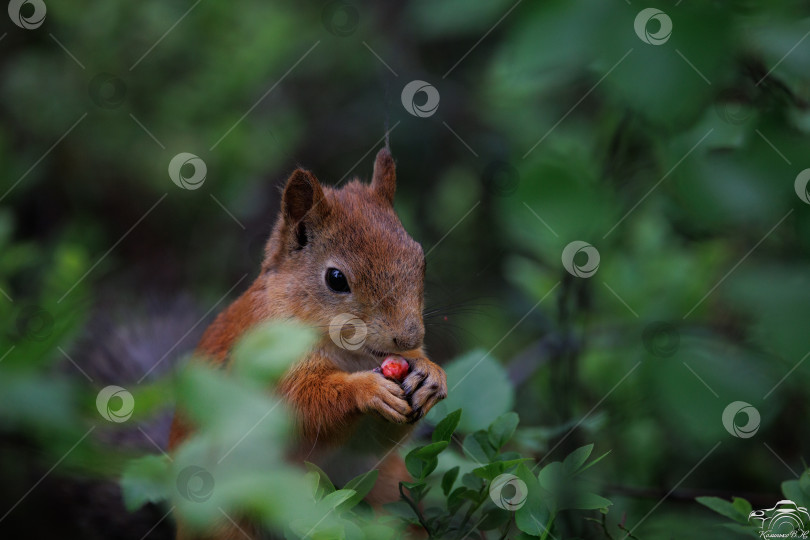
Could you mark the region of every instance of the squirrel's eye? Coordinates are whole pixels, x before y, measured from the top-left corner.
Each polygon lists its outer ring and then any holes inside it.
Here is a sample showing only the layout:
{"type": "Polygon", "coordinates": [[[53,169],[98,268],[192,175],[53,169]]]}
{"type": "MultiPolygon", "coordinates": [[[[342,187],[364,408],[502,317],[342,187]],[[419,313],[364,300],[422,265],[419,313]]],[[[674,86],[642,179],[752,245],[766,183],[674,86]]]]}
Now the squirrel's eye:
{"type": "Polygon", "coordinates": [[[327,284],[332,291],[342,293],[347,293],[351,291],[347,280],[344,274],[339,270],[335,268],[328,268],[325,277],[327,284]]]}

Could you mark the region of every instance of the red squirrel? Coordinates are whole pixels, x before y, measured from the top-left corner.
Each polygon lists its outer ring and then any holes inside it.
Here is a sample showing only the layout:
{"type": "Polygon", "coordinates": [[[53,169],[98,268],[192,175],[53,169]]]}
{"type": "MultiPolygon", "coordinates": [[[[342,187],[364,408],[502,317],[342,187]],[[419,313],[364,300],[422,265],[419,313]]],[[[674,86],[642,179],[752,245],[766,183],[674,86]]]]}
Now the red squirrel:
{"type": "MultiPolygon", "coordinates": [[[[268,242],[260,274],[247,291],[218,316],[204,334],[196,352],[217,364],[228,365],[230,350],[247,330],[267,320],[291,318],[318,329],[321,337],[311,352],[292,366],[281,380],[279,390],[294,412],[300,440],[292,459],[311,461],[321,466],[338,485],[375,467],[380,474],[367,500],[376,506],[399,499],[398,482],[411,480],[395,447],[407,437],[417,421],[448,393],[444,370],[425,356],[422,346],[424,336],[423,309],[425,258],[421,246],[406,233],[393,208],[396,185],[395,163],[387,147],[377,153],[370,185],[355,179],[339,189],[322,186],[311,172],[299,168],[292,173],[283,191],[280,214],[268,242]],[[357,316],[367,327],[365,342],[355,350],[340,347],[328,334],[334,319],[343,314],[357,316]],[[374,371],[389,354],[407,358],[411,370],[400,384],[374,371]]],[[[176,448],[193,430],[177,412],[170,433],[170,449],[176,448]]],[[[230,529],[227,525],[206,537],[220,539],[243,537],[242,533],[230,529]]],[[[183,531],[182,523],[178,528],[178,539],[199,538],[183,531]]],[[[345,327],[346,337],[352,338],[353,329],[345,327]]]]}

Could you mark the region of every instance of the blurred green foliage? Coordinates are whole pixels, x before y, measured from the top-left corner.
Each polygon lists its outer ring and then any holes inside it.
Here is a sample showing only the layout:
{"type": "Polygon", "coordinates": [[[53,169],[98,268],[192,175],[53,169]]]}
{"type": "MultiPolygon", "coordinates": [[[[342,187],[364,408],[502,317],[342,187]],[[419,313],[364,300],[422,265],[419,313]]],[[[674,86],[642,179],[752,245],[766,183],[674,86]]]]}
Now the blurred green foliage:
{"type": "MultiPolygon", "coordinates": [[[[246,517],[287,538],[400,538],[410,527],[419,528],[431,538],[464,538],[476,530],[497,532],[498,536],[550,538],[557,514],[564,510],[600,510],[606,515],[611,502],[594,493],[577,476],[605,457],[606,453],[587,464],[594,445],[578,448],[564,460],[530,468],[532,459],[504,449],[516,432],[520,418],[513,412],[502,413],[485,428],[465,436],[461,452],[447,450],[463,417],[462,408],[438,418],[429,443],[409,449],[404,462],[414,481],[399,484],[402,500],[385,505],[386,513],[376,514],[363,499],[374,485],[379,471],[372,469],[336,489],[326,474],[314,464],[306,463],[307,473],[284,462],[285,451],[292,439],[288,414],[279,395],[267,395],[266,388],[275,386],[283,372],[314,343],[308,330],[285,324],[274,324],[256,330],[241,341],[235,363],[244,367],[226,373],[216,368],[191,364],[178,377],[177,404],[195,424],[195,433],[169,456],[147,455],[130,462],[122,472],[121,485],[127,510],[133,511],[146,503],[168,503],[186,527],[207,530],[246,517]],[[284,358],[267,356],[267,351],[286,349],[290,354],[284,358]],[[456,465],[440,468],[439,456],[456,465]],[[267,365],[273,364],[276,376],[267,378],[267,365]]],[[[499,374],[503,369],[495,364],[489,369],[499,374]]],[[[453,364],[467,365],[463,358],[453,364]]]]}
{"type": "MultiPolygon", "coordinates": [[[[586,475],[595,492],[613,502],[607,515],[560,512],[553,524],[558,538],[716,538],[718,518],[694,503],[695,496],[744,497],[756,508],[770,508],[780,497],[780,482],[802,470],[809,437],[801,422],[810,415],[808,355],[810,210],[794,189],[794,179],[808,164],[810,41],[810,8],[800,0],[652,3],[670,18],[674,29],[666,44],[650,46],[636,35],[633,22],[644,4],[590,0],[470,3],[451,0],[400,3],[130,2],[47,2],[47,19],[37,30],[24,30],[3,19],[0,65],[0,163],[0,431],[9,448],[0,459],[1,516],[36,516],[38,493],[54,488],[48,482],[19,499],[56,462],[55,475],[116,478],[133,452],[110,448],[90,433],[100,420],[92,404],[98,389],[70,365],[65,353],[82,365],[80,340],[94,305],[135,307],[148,291],[165,300],[186,292],[207,312],[246,273],[254,275],[278,205],[277,186],[298,163],[311,169],[327,184],[370,175],[371,158],[387,127],[398,168],[397,210],[411,235],[423,244],[428,255],[428,344],[431,357],[447,366],[452,391],[428,422],[463,407],[458,432],[465,442],[511,409],[521,416],[509,450],[537,461],[565,456],[589,442],[610,455],[586,475]],[[180,191],[166,174],[170,159],[189,151],[205,160],[209,175],[199,191],[180,191]],[[413,117],[400,104],[401,87],[415,78],[434,84],[442,98],[436,115],[413,117]],[[573,278],[560,264],[563,248],[577,239],[598,248],[601,264],[592,278],[573,278]],[[762,424],[751,439],[732,437],[721,421],[725,406],[741,399],[759,410],[762,424]],[[42,469],[20,467],[33,458],[42,469]]],[[[250,393],[251,381],[277,378],[279,365],[248,361],[226,382],[203,370],[193,370],[177,382],[178,393],[223,437],[231,436],[230,405],[257,413],[269,398],[250,393]],[[221,417],[206,417],[211,399],[222,400],[221,417]]],[[[238,505],[279,513],[304,490],[297,477],[264,475],[278,465],[270,454],[234,460],[234,467],[256,472],[255,484],[222,486],[238,505]],[[291,493],[289,501],[272,499],[260,486],[277,480],[291,493]]],[[[171,403],[173,380],[132,386],[138,422],[171,403]]],[[[464,464],[457,440],[439,455],[435,475],[464,464]]],[[[142,501],[162,499],[166,491],[152,483],[134,489],[142,501]]],[[[211,442],[201,438],[177,462],[198,459],[211,442]]],[[[151,457],[140,476],[158,478],[166,463],[151,457]]],[[[282,417],[255,436],[269,438],[285,431],[282,417]]]]}

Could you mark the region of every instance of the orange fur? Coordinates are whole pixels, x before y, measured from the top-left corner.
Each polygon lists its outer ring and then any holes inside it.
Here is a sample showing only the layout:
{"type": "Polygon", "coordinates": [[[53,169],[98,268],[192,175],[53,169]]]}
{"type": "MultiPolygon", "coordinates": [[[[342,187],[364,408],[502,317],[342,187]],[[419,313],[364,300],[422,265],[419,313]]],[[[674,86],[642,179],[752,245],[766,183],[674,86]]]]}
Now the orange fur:
{"type": "MultiPolygon", "coordinates": [[[[321,338],[311,353],[294,365],[281,381],[279,390],[292,407],[298,424],[299,440],[291,456],[292,461],[310,460],[322,466],[337,485],[374,466],[381,472],[368,501],[377,506],[398,499],[398,482],[410,479],[394,447],[408,436],[415,422],[447,394],[445,371],[425,357],[421,347],[425,329],[422,319],[425,264],[421,246],[406,233],[393,209],[396,180],[394,161],[386,148],[377,154],[372,182],[368,185],[355,180],[340,189],[323,187],[309,171],[298,169],[290,177],[283,192],[281,213],[268,243],[261,273],[249,289],[216,318],[201,340],[197,351],[215,365],[227,365],[231,349],[246,331],[263,321],[292,318],[321,330],[321,338]],[[349,312],[363,320],[369,332],[362,348],[347,351],[332,341],[327,330],[334,317],[349,312]],[[399,354],[408,358],[412,370],[400,385],[373,372],[387,354],[399,354]],[[351,293],[338,293],[329,289],[324,278],[327,268],[340,268],[350,284],[351,293]]],[[[175,449],[194,430],[177,411],[172,428],[169,447],[175,449]]],[[[235,537],[235,529],[226,526],[204,537],[223,540],[235,537]]],[[[179,527],[178,539],[198,538],[179,527]]]]}

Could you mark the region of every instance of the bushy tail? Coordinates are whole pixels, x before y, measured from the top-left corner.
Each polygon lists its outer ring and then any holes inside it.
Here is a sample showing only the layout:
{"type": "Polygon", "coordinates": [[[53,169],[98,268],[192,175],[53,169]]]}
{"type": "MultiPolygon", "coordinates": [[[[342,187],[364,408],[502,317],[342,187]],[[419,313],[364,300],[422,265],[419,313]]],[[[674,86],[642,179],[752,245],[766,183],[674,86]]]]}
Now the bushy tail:
{"type": "MultiPolygon", "coordinates": [[[[84,334],[67,352],[69,357],[60,367],[65,376],[84,379],[99,390],[111,384],[136,392],[138,386],[172,374],[177,368],[180,360],[192,352],[209,322],[191,300],[182,298],[167,300],[152,296],[135,303],[105,301],[95,309],[84,334]]],[[[48,480],[52,485],[42,492],[50,501],[46,504],[59,507],[69,525],[60,538],[102,539],[111,538],[139,540],[147,534],[150,540],[168,540],[174,538],[174,525],[165,508],[149,505],[131,514],[125,509],[117,479],[103,480],[53,476],[48,480]]],[[[128,420],[123,423],[106,425],[102,419],[92,435],[106,446],[130,454],[166,452],[174,404],[167,402],[165,408],[145,421],[128,420]]]]}
{"type": "MultiPolygon", "coordinates": [[[[201,311],[188,298],[162,299],[152,296],[135,305],[100,305],[86,327],[85,334],[78,342],[70,356],[75,365],[64,364],[63,369],[79,377],[84,376],[100,389],[112,384],[131,390],[160,378],[171,376],[182,359],[193,351],[209,321],[199,315],[201,311]]],[[[155,451],[166,450],[168,446],[168,435],[175,403],[167,402],[165,409],[147,421],[115,426],[117,429],[99,435],[107,442],[124,449],[155,451]]]]}

